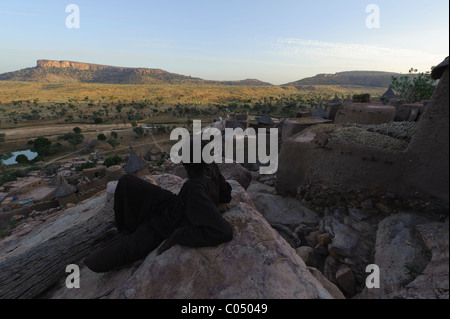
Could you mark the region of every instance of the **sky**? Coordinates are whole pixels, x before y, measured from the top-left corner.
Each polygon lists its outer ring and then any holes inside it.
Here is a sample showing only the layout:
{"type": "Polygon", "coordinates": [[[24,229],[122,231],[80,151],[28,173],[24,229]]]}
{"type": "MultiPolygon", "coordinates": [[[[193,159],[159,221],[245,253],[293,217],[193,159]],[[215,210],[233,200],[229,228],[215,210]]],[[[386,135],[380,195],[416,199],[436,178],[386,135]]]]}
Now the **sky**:
{"type": "Polygon", "coordinates": [[[0,0],[0,73],[36,66],[37,59],[65,60],[128,67],[142,67],[162,69],[171,72],[211,80],[239,80],[254,78],[274,84],[283,84],[318,74],[357,70],[387,71],[405,73],[412,67],[425,72],[449,55],[449,2],[445,0],[418,1],[414,0],[317,0],[313,1],[295,0],[150,0],[143,1],[65,0],[0,0]],[[73,11],[65,9],[73,3],[79,10],[79,19],[75,18],[73,11]],[[78,21],[80,28],[68,28],[78,21]]]}

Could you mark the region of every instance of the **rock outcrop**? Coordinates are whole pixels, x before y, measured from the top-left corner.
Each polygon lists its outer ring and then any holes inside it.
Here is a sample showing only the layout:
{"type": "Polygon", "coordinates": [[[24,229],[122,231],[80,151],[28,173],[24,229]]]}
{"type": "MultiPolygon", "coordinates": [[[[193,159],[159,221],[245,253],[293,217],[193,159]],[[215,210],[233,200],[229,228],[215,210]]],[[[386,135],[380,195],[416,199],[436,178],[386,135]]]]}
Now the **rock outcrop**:
{"type": "Polygon", "coordinates": [[[27,232],[10,236],[0,241],[0,298],[10,299],[21,298],[34,298],[56,283],[65,273],[66,265],[77,263],[99,245],[108,235],[108,230],[112,227],[113,221],[112,202],[106,203],[106,191],[105,191],[73,208],[68,209],[49,219],[45,222],[27,232]]]}
{"type": "MultiPolygon", "coordinates": [[[[177,298],[239,298],[246,299],[275,298],[304,299],[317,298],[343,298],[335,286],[316,274],[311,272],[294,250],[264,219],[256,210],[250,198],[237,181],[229,181],[232,186],[232,201],[228,206],[224,217],[232,225],[234,237],[232,241],[217,247],[189,248],[176,245],[158,257],[154,251],[143,260],[122,270],[105,274],[94,274],[83,266],[81,272],[81,289],[66,289],[63,281],[44,297],[51,298],[152,298],[156,299],[177,298]],[[324,286],[329,287],[328,291],[324,286]]],[[[161,183],[164,178],[158,177],[154,179],[161,183]]]]}
{"type": "Polygon", "coordinates": [[[356,298],[382,299],[449,299],[449,223],[432,222],[421,216],[405,213],[388,217],[379,224],[375,249],[374,263],[380,267],[380,289],[365,289],[356,298]]]}
{"type": "Polygon", "coordinates": [[[37,67],[40,68],[70,68],[78,70],[91,70],[95,71],[109,69],[117,69],[121,71],[128,68],[121,68],[110,66],[94,64],[78,62],[68,61],[45,60],[37,60],[37,67]]]}
{"type": "Polygon", "coordinates": [[[273,188],[258,182],[252,182],[247,191],[259,213],[261,213],[268,222],[295,248],[301,244],[301,241],[295,233],[295,229],[300,226],[309,227],[313,227],[318,225],[320,221],[320,218],[316,212],[302,205],[300,201],[294,198],[277,195],[269,191],[273,188]]]}
{"type": "Polygon", "coordinates": [[[449,228],[448,224],[440,223],[430,223],[423,225],[418,225],[416,229],[425,244],[431,255],[431,259],[423,271],[413,281],[391,296],[394,298],[413,299],[449,299],[449,228]]]}

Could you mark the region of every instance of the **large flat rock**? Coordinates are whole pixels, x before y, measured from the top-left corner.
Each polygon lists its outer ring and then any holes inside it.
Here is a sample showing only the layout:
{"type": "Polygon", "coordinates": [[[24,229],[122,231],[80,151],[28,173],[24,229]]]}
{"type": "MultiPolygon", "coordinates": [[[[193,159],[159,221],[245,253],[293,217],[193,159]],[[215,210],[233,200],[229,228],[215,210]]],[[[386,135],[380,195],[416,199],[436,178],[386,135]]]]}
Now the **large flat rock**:
{"type": "Polygon", "coordinates": [[[287,242],[273,229],[255,208],[249,196],[238,182],[229,180],[233,188],[231,201],[224,216],[233,228],[233,241],[214,247],[192,248],[176,245],[158,257],[154,251],[143,260],[121,270],[104,274],[93,273],[84,266],[81,267],[80,289],[66,289],[63,277],[58,285],[45,297],[52,298],[105,298],[122,299],[126,298],[141,299],[147,298],[160,299],[173,299],[183,298],[202,299],[206,298],[223,299],[241,298],[246,299],[277,298],[306,299],[343,297],[324,288],[324,278],[317,279],[287,242]]]}

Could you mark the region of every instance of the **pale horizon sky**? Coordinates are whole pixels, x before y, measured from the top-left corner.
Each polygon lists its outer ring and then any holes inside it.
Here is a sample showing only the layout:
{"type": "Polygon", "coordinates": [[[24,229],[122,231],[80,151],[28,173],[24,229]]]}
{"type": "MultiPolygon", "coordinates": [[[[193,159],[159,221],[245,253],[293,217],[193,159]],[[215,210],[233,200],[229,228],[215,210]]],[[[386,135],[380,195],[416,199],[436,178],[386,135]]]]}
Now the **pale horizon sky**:
{"type": "Polygon", "coordinates": [[[128,1],[46,0],[38,1],[24,0],[8,1],[0,0],[0,74],[34,66],[37,59],[65,60],[128,67],[158,68],[171,72],[211,80],[239,80],[254,78],[275,84],[283,84],[318,74],[357,70],[384,71],[407,73],[412,66],[423,72],[440,63],[449,53],[449,4],[447,0],[414,1],[386,0],[305,1],[301,0],[208,0],[128,1]],[[66,7],[75,3],[80,9],[80,28],[66,28],[66,7]],[[380,11],[380,28],[368,28],[366,6],[376,4],[380,11]]]}

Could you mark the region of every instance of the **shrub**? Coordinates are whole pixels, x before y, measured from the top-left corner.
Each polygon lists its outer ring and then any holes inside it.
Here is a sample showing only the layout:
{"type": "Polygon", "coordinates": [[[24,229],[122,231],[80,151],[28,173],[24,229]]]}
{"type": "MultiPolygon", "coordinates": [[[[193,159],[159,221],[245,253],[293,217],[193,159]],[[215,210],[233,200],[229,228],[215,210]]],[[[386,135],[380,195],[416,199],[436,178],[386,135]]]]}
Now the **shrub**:
{"type": "Polygon", "coordinates": [[[15,161],[20,164],[25,164],[29,163],[29,160],[27,156],[23,154],[21,154],[16,157],[15,161]]]}
{"type": "MultiPolygon", "coordinates": [[[[406,99],[408,103],[419,102],[426,100],[429,100],[433,94],[436,87],[436,81],[432,80],[430,71],[425,73],[420,73],[413,77],[409,76],[396,77],[392,77],[392,83],[389,87],[398,92],[399,92],[400,96],[406,99]]],[[[417,69],[411,68],[409,71],[410,74],[415,74],[417,71],[417,69]]]]}
{"type": "Polygon", "coordinates": [[[117,155],[108,157],[104,160],[104,164],[106,167],[110,167],[113,166],[118,165],[122,162],[122,158],[117,155]]]}

